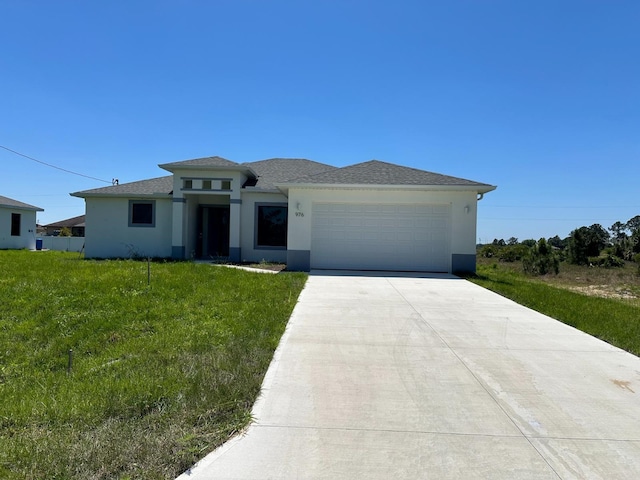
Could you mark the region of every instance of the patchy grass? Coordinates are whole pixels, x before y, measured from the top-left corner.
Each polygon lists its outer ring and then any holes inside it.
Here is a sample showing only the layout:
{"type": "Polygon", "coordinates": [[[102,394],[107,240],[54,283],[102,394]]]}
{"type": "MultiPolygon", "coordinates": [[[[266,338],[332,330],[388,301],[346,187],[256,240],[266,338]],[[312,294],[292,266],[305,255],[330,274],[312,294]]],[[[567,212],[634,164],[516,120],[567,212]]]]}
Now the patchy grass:
{"type": "MultiPolygon", "coordinates": [[[[467,279],[528,307],[550,316],[636,355],[640,355],[640,305],[637,301],[618,298],[605,298],[570,290],[576,284],[568,282],[571,276],[553,279],[549,278],[527,277],[511,266],[495,263],[491,264],[479,264],[476,276],[467,279]]],[[[593,275],[588,267],[580,267],[585,270],[578,280],[582,280],[582,275],[593,275]]],[[[598,277],[597,282],[601,282],[602,278],[598,277]]]]}
{"type": "MultiPolygon", "coordinates": [[[[560,271],[558,275],[551,274],[535,278],[538,280],[557,287],[581,293],[590,296],[596,296],[607,298],[621,299],[633,304],[640,306],[640,277],[638,264],[631,262],[625,262],[625,268],[610,268],[579,266],[563,262],[560,267],[560,271]]],[[[479,258],[478,263],[479,268],[497,268],[504,271],[523,273],[521,262],[499,262],[494,259],[479,258]]]]}
{"type": "Polygon", "coordinates": [[[151,286],[147,285],[147,263],[134,261],[87,261],[74,254],[51,252],[0,251],[0,462],[0,478],[15,479],[79,478],[83,479],[132,478],[157,479],[174,478],[193,463],[247,425],[265,373],[307,275],[299,273],[258,274],[191,263],[151,263],[151,286]],[[69,350],[73,350],[72,374],[67,373],[69,350]]]}

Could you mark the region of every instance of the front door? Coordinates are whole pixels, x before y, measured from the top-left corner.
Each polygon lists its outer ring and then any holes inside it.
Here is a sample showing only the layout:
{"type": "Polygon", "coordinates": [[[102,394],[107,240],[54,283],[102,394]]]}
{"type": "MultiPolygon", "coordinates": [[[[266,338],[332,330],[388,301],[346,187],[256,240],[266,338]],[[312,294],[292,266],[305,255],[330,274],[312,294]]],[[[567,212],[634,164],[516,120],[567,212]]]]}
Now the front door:
{"type": "Polygon", "coordinates": [[[216,258],[229,256],[229,230],[230,206],[199,206],[197,255],[202,258],[216,258]]]}

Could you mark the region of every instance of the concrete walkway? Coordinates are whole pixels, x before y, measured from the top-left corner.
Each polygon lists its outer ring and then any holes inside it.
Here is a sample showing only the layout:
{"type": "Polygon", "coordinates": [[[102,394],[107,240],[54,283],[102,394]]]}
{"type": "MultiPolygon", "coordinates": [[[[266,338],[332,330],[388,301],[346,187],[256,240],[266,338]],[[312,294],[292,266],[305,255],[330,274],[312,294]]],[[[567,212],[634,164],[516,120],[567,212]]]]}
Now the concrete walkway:
{"type": "Polygon", "coordinates": [[[224,479],[595,479],[640,479],[640,362],[638,358],[468,282],[449,276],[422,277],[326,272],[311,274],[264,382],[263,394],[254,409],[256,421],[243,436],[233,439],[181,476],[181,480],[224,479]]]}

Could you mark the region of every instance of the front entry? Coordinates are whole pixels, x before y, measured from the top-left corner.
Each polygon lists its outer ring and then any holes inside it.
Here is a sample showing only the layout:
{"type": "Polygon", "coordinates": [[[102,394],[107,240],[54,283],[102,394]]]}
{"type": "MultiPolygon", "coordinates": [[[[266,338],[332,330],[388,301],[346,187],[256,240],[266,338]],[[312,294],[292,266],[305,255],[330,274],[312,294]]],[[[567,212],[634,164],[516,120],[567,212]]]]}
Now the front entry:
{"type": "Polygon", "coordinates": [[[196,253],[199,258],[216,258],[229,256],[230,222],[230,207],[228,206],[200,206],[198,213],[198,240],[196,253]]]}

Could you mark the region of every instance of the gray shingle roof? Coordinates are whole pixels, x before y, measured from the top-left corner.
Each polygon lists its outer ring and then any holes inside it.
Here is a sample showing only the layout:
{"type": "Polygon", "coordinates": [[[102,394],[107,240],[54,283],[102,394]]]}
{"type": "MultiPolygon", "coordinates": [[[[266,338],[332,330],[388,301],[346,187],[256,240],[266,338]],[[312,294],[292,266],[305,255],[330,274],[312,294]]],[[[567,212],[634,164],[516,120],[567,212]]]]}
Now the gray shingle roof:
{"type": "Polygon", "coordinates": [[[44,211],[44,209],[15,200],[4,196],[0,196],[0,206],[13,208],[20,209],[25,209],[39,211],[44,211]]]}
{"type": "Polygon", "coordinates": [[[71,195],[79,197],[106,195],[145,195],[164,194],[168,195],[172,193],[173,187],[173,176],[167,176],[117,185],[98,188],[72,193],[71,195]]]}
{"type": "Polygon", "coordinates": [[[210,157],[206,157],[164,164],[159,165],[160,167],[168,170],[176,168],[185,167],[239,167],[238,163],[229,160],[218,156],[214,156],[210,157]]]}
{"type": "Polygon", "coordinates": [[[404,185],[455,186],[481,186],[486,187],[490,185],[464,179],[445,175],[375,160],[369,161],[328,171],[313,175],[295,179],[292,183],[309,184],[333,184],[356,185],[404,185]]]}
{"type": "Polygon", "coordinates": [[[61,227],[59,228],[68,227],[78,227],[85,226],[85,215],[80,215],[82,216],[78,216],[45,225],[43,227],[49,227],[54,228],[61,227]]]}
{"type": "Polygon", "coordinates": [[[316,174],[333,170],[337,168],[333,166],[305,159],[277,158],[273,158],[260,161],[244,163],[243,165],[248,167],[256,173],[258,177],[254,187],[267,190],[276,188],[275,185],[281,183],[289,181],[293,179],[316,174]]]}
{"type": "MultiPolygon", "coordinates": [[[[240,164],[218,157],[208,157],[162,165],[170,169],[184,165],[195,167],[224,168],[243,169],[250,177],[245,186],[266,190],[272,190],[279,186],[284,186],[288,184],[367,185],[425,186],[451,186],[478,187],[479,191],[489,191],[496,188],[487,184],[375,160],[365,162],[340,168],[306,159],[298,159],[276,158],[240,164]],[[257,175],[257,179],[252,179],[253,172],[257,175]]],[[[109,195],[127,196],[170,195],[173,189],[173,175],[72,193],[78,197],[109,195]]]]}

